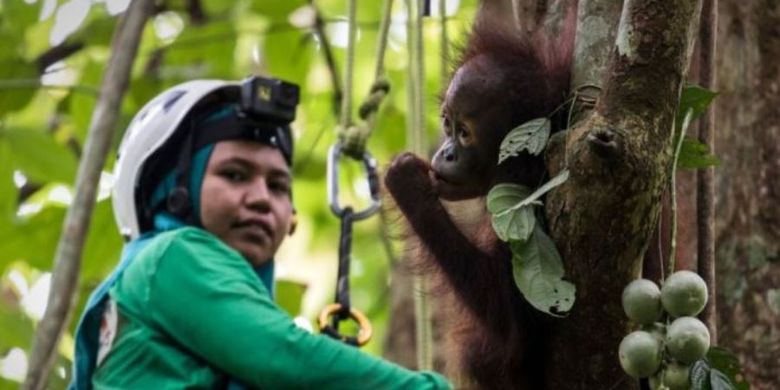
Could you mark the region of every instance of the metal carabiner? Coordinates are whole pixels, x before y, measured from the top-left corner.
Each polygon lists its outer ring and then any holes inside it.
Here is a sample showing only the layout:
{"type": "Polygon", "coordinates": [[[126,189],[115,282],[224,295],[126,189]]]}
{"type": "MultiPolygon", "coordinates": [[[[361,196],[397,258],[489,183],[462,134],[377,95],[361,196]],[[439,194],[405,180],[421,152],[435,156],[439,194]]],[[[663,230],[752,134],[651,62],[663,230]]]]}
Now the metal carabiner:
{"type": "MultiPolygon", "coordinates": [[[[339,190],[339,184],[338,164],[342,154],[341,143],[336,143],[329,149],[327,164],[327,183],[328,201],[332,212],[339,217],[343,214],[343,208],[338,204],[339,190]]],[[[354,213],[353,218],[354,221],[366,219],[378,211],[380,206],[379,189],[379,183],[376,170],[376,161],[367,150],[361,159],[366,170],[368,183],[371,197],[371,204],[361,211],[354,213]]]]}
{"type": "Polygon", "coordinates": [[[328,324],[328,320],[334,317],[339,321],[338,315],[342,310],[342,305],[338,303],[334,303],[326,306],[322,311],[318,319],[318,325],[321,331],[340,341],[357,346],[363,346],[369,342],[373,334],[373,329],[371,324],[367,317],[360,311],[354,308],[349,309],[348,318],[356,322],[358,326],[358,330],[357,335],[353,336],[344,335],[339,332],[337,326],[332,324],[328,324]]]}

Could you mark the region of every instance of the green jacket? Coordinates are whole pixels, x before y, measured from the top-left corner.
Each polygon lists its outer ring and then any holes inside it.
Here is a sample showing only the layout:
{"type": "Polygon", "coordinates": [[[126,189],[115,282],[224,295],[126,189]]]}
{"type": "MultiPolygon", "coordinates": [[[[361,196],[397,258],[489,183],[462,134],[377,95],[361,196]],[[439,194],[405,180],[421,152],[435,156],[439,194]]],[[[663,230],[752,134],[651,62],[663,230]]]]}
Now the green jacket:
{"type": "Polygon", "coordinates": [[[95,389],[213,388],[225,386],[227,376],[249,387],[268,389],[447,389],[451,386],[440,375],[429,372],[414,372],[364,353],[357,349],[321,335],[313,335],[297,327],[288,315],[274,303],[269,292],[248,262],[238,253],[204,230],[189,226],[160,234],[139,252],[109,291],[119,313],[118,326],[107,353],[91,378],[95,389]]]}

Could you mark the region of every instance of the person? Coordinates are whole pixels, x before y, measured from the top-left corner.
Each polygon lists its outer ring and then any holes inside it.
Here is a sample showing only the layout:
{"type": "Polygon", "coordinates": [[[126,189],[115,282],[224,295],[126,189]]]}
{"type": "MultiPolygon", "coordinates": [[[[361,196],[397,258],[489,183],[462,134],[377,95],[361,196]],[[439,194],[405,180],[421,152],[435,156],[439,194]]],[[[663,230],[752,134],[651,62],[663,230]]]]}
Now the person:
{"type": "Polygon", "coordinates": [[[273,389],[448,389],[451,385],[438,373],[411,371],[323,335],[312,334],[300,328],[273,301],[274,254],[282,241],[295,227],[291,188],[292,142],[290,127],[299,98],[297,86],[274,79],[253,77],[241,82],[198,80],[174,86],[149,102],[133,119],[120,145],[112,201],[119,229],[127,241],[117,268],[91,295],[77,329],[73,379],[69,389],[250,388],[273,389]]]}

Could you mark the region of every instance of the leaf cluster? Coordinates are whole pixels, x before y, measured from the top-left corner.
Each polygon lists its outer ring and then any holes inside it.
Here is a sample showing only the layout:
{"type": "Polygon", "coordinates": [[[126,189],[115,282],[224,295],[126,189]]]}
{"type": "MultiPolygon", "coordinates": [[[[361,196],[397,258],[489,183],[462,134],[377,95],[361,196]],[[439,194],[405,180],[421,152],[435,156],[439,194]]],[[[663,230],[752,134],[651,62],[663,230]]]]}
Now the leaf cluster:
{"type": "Polygon", "coordinates": [[[747,382],[741,368],[739,361],[735,355],[725,348],[717,347],[711,347],[705,358],[698,361],[691,367],[691,390],[749,390],[750,386],[747,382]]]}
{"type": "MultiPolygon", "coordinates": [[[[688,85],[683,89],[676,119],[675,136],[675,140],[674,144],[677,145],[681,136],[685,133],[690,122],[701,116],[712,102],[718,93],[704,89],[698,86],[692,85],[688,85]]],[[[690,136],[685,136],[682,142],[677,159],[677,167],[684,169],[695,169],[706,168],[719,165],[720,161],[718,157],[710,153],[709,147],[700,141],[690,136]]]]}
{"type": "MultiPolygon", "coordinates": [[[[535,190],[522,185],[511,183],[501,183],[492,188],[487,197],[487,207],[492,216],[491,220],[493,228],[500,239],[509,243],[513,255],[512,260],[513,277],[516,285],[529,303],[535,308],[552,316],[564,316],[574,304],[576,288],[572,283],[564,280],[564,269],[561,257],[551,238],[545,233],[537,219],[535,206],[543,206],[542,196],[568,179],[569,171],[565,170],[558,175],[535,190]]],[[[510,131],[501,144],[499,155],[499,164],[521,153],[538,155],[545,149],[550,133],[550,121],[546,118],[538,118],[525,123],[510,131]]]]}

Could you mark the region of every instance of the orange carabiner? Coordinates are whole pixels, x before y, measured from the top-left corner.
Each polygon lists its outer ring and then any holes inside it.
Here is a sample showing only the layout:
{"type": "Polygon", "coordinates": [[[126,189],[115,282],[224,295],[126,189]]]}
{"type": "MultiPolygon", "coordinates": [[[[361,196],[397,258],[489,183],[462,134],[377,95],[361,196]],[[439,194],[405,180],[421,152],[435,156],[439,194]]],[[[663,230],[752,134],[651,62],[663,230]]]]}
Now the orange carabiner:
{"type": "Polygon", "coordinates": [[[340,334],[336,328],[328,323],[329,318],[343,309],[340,303],[333,303],[326,306],[322,311],[318,319],[318,324],[320,331],[346,343],[358,346],[363,346],[369,341],[372,336],[373,331],[371,323],[365,315],[357,309],[351,308],[348,316],[357,323],[359,328],[357,336],[349,336],[340,334]]]}

